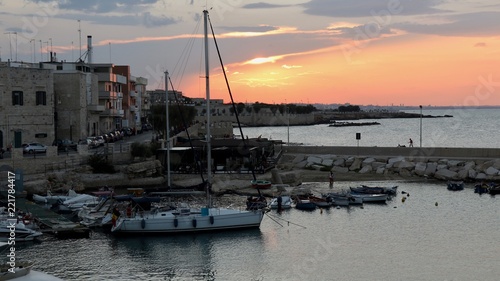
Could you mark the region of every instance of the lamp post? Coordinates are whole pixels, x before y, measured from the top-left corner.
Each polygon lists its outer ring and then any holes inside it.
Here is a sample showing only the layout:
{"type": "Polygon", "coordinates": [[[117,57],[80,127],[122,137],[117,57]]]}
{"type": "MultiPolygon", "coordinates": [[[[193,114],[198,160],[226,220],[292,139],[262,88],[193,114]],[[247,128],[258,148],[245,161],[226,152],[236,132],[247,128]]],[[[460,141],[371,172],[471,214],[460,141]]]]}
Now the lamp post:
{"type": "Polygon", "coordinates": [[[422,105],[418,106],[420,107],[420,149],[422,146],[422,105]]]}

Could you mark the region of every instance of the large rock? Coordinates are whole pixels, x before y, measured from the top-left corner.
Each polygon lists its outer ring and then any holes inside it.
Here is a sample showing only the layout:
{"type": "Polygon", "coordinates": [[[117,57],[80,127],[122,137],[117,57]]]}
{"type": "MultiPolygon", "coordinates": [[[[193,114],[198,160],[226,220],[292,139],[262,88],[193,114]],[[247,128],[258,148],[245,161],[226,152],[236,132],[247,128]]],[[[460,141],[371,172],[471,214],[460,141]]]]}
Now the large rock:
{"type": "Polygon", "coordinates": [[[297,155],[292,161],[292,163],[296,164],[301,162],[305,160],[305,156],[303,155],[297,155]]]}
{"type": "Polygon", "coordinates": [[[367,165],[362,168],[361,169],[358,173],[360,174],[364,174],[372,172],[372,170],[373,170],[371,165],[367,165]]]}
{"type": "Polygon", "coordinates": [[[365,159],[362,161],[362,167],[369,166],[371,166],[372,163],[376,161],[374,158],[370,157],[365,159]]]}
{"type": "Polygon", "coordinates": [[[322,158],[314,156],[311,156],[307,157],[307,162],[310,164],[321,164],[323,160],[322,158]]]}
{"type": "Polygon", "coordinates": [[[353,162],[349,168],[350,171],[356,171],[360,169],[361,167],[362,160],[359,158],[355,158],[354,162],[353,162]]]}
{"type": "Polygon", "coordinates": [[[394,166],[394,163],[404,161],[405,159],[404,157],[400,156],[399,157],[389,158],[388,160],[388,164],[391,165],[391,168],[393,164],[394,166]]]}
{"type": "Polygon", "coordinates": [[[161,164],[159,160],[153,160],[151,161],[147,161],[136,163],[131,164],[126,167],[125,172],[130,179],[135,178],[142,178],[151,177],[152,175],[159,174],[161,168],[161,164]]]}
{"type": "Polygon", "coordinates": [[[457,173],[449,170],[447,169],[441,169],[435,172],[434,176],[436,179],[445,180],[449,180],[456,179],[457,177],[457,173]]]}
{"type": "Polygon", "coordinates": [[[458,160],[449,160],[447,164],[450,167],[458,166],[462,166],[464,165],[464,161],[458,160]]]}
{"type": "Polygon", "coordinates": [[[321,164],[325,166],[333,166],[333,159],[323,159],[322,163],[321,164]]]}
{"type": "Polygon", "coordinates": [[[344,166],[345,164],[345,160],[343,158],[340,158],[336,159],[333,163],[334,166],[344,166]]]}
{"type": "Polygon", "coordinates": [[[374,171],[375,170],[376,170],[381,167],[385,167],[386,165],[386,163],[384,162],[372,162],[371,165],[374,171]]]}
{"type": "Polygon", "coordinates": [[[499,174],[499,170],[495,168],[492,166],[490,166],[490,167],[486,169],[485,174],[489,176],[494,176],[499,174]]]}
{"type": "Polygon", "coordinates": [[[420,176],[424,176],[426,173],[427,163],[419,162],[418,161],[415,165],[414,171],[416,175],[420,176]]]}
{"type": "Polygon", "coordinates": [[[468,171],[468,178],[475,179],[476,179],[478,174],[477,173],[474,169],[470,169],[466,171],[468,171]]]}
{"type": "Polygon", "coordinates": [[[427,162],[427,167],[426,167],[424,175],[431,176],[433,176],[435,173],[437,169],[437,163],[435,162],[429,162],[428,164],[427,162]]]}
{"type": "Polygon", "coordinates": [[[395,167],[399,169],[403,169],[412,170],[414,168],[415,164],[413,162],[405,161],[395,162],[394,167],[395,167]]]}

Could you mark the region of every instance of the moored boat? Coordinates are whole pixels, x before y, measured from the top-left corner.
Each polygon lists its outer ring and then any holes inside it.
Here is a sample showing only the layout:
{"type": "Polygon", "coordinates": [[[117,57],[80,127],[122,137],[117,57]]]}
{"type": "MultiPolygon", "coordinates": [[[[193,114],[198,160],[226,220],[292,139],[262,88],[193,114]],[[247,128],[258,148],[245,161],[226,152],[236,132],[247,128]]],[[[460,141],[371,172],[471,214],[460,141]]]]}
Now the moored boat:
{"type": "Polygon", "coordinates": [[[267,189],[271,188],[272,184],[270,181],[264,180],[252,180],[251,183],[252,187],[256,189],[267,189]]]}
{"type": "MultiPolygon", "coordinates": [[[[114,211],[115,218],[111,232],[115,234],[130,233],[142,234],[151,233],[174,233],[195,232],[214,231],[249,228],[259,228],[265,211],[261,209],[253,210],[244,210],[225,208],[218,208],[212,207],[210,195],[212,178],[211,179],[212,163],[211,154],[207,153],[207,181],[203,181],[203,187],[206,192],[206,207],[198,209],[192,209],[184,203],[174,210],[167,210],[156,208],[149,211],[144,211],[136,209],[131,217],[121,215],[114,211]]],[[[205,26],[204,38],[205,46],[208,47],[208,11],[204,9],[203,13],[205,26]]],[[[208,57],[205,55],[206,77],[207,81],[206,88],[207,100],[210,100],[208,66],[208,57]]],[[[206,134],[207,138],[206,147],[207,152],[211,151],[210,130],[210,126],[206,126],[206,134]]],[[[257,184],[260,187],[269,184],[268,188],[272,185],[268,182],[259,181],[254,177],[253,183],[257,184]]],[[[165,88],[168,89],[168,74],[166,71],[165,76],[165,88]]],[[[167,169],[167,182],[170,181],[170,169],[167,169]]],[[[207,124],[210,124],[210,113],[207,116],[207,124]]],[[[207,112],[210,112],[210,104],[208,101],[207,106],[207,112]]],[[[208,48],[205,49],[208,55],[208,48]]]]}
{"type": "Polygon", "coordinates": [[[351,192],[359,193],[378,194],[382,194],[395,195],[397,192],[397,187],[399,186],[387,187],[374,187],[363,185],[359,187],[352,187],[350,188],[351,192]]]}
{"type": "Polygon", "coordinates": [[[290,209],[292,206],[292,200],[290,196],[286,195],[282,195],[272,199],[272,200],[270,203],[270,208],[273,209],[278,209],[279,201],[280,196],[281,198],[281,208],[284,209],[290,209]]]}
{"type": "Polygon", "coordinates": [[[5,219],[0,221],[0,242],[5,242],[9,241],[13,239],[15,242],[19,242],[32,241],[38,238],[43,235],[43,233],[27,227],[24,223],[15,219],[5,219]]]}
{"type": "Polygon", "coordinates": [[[356,199],[358,198],[362,200],[363,203],[385,203],[388,199],[388,194],[382,194],[354,193],[351,192],[351,196],[356,199]]]}
{"type": "Polygon", "coordinates": [[[463,190],[464,188],[464,182],[462,181],[448,181],[447,184],[447,189],[449,190],[456,191],[463,190]]]}

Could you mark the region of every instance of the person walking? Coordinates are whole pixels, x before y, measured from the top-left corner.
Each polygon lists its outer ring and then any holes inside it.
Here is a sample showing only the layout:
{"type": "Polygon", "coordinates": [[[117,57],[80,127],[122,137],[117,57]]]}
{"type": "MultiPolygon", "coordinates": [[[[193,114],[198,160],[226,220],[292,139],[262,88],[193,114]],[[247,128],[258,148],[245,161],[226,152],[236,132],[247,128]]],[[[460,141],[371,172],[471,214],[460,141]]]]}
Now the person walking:
{"type": "Polygon", "coordinates": [[[334,175],[333,171],[330,171],[329,179],[330,181],[330,187],[332,187],[334,182],[334,175]]]}
{"type": "Polygon", "coordinates": [[[409,142],[409,147],[413,147],[413,141],[410,137],[409,142]]]}

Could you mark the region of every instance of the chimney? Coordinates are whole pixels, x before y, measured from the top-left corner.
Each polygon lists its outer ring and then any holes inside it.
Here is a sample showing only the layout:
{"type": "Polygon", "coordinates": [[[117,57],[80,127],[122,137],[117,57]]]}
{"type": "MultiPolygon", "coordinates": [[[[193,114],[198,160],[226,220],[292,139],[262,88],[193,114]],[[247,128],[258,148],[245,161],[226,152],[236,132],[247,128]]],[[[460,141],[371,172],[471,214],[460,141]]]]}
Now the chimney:
{"type": "Polygon", "coordinates": [[[87,37],[88,51],[87,49],[88,60],[88,64],[92,64],[92,51],[93,53],[92,46],[92,37],[93,36],[89,35],[87,37]]]}

